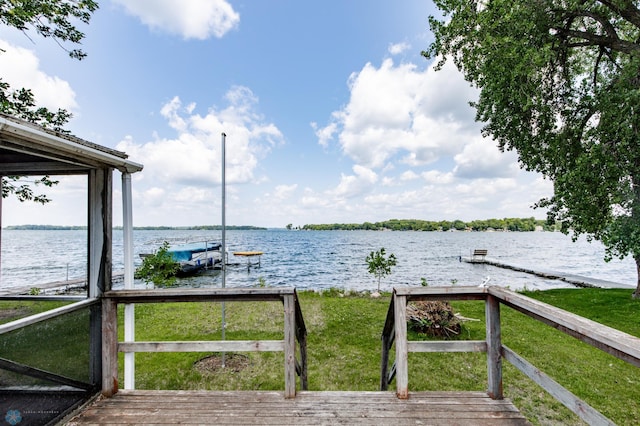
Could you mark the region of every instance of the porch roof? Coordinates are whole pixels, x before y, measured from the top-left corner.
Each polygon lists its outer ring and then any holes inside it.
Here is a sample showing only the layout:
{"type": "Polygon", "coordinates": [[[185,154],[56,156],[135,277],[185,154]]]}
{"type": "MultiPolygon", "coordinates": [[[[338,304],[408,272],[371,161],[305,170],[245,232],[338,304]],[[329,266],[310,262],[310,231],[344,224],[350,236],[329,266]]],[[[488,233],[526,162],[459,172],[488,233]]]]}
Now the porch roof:
{"type": "Polygon", "coordinates": [[[142,170],[142,164],[131,161],[125,153],[92,143],[82,139],[69,135],[52,131],[25,121],[0,113],[0,175],[52,175],[83,174],[92,169],[101,168],[108,168],[117,169],[124,173],[134,173],[142,170]]]}

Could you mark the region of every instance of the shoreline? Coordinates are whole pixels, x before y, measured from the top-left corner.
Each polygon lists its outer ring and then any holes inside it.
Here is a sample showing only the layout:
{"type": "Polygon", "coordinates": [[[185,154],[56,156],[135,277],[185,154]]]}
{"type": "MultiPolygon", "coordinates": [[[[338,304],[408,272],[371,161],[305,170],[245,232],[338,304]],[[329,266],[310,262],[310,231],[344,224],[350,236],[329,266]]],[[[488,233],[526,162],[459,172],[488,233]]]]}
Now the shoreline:
{"type": "MultiPolygon", "coordinates": [[[[535,269],[501,261],[489,258],[482,258],[464,257],[460,256],[458,261],[473,264],[482,264],[529,274],[546,279],[562,281],[579,288],[624,289],[635,289],[634,286],[622,283],[556,271],[535,269]]],[[[86,277],[77,279],[57,281],[29,286],[22,286],[0,289],[0,298],[4,296],[10,296],[29,295],[32,288],[36,288],[40,291],[38,294],[46,295],[57,294],[67,294],[75,290],[86,289],[86,277]]],[[[112,282],[116,283],[124,281],[124,271],[115,271],[112,276],[112,282]]]]}
{"type": "MultiPolygon", "coordinates": [[[[87,285],[87,278],[77,278],[68,280],[56,281],[45,283],[41,283],[28,286],[20,286],[5,288],[0,288],[0,297],[7,296],[30,295],[31,289],[39,289],[39,295],[63,294],[67,294],[75,290],[86,289],[87,285]]],[[[122,282],[124,279],[124,271],[115,271],[112,276],[112,283],[122,282]]]]}

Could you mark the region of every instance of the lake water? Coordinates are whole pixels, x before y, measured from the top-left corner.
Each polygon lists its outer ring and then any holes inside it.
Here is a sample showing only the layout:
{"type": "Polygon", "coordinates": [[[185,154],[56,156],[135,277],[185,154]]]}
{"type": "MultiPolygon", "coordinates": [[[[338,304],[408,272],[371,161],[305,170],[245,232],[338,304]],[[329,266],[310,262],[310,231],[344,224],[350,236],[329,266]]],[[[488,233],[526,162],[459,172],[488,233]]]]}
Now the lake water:
{"type": "MultiPolygon", "coordinates": [[[[419,285],[423,277],[431,285],[477,285],[490,276],[490,284],[519,289],[541,289],[572,286],[560,281],[542,279],[528,274],[490,266],[469,264],[459,261],[459,256],[467,256],[476,248],[488,249],[489,258],[537,269],[552,270],[612,281],[628,286],[635,286],[636,278],[635,264],[631,258],[603,262],[604,250],[599,242],[590,243],[583,239],[573,243],[571,238],[560,233],[546,232],[420,232],[340,231],[235,230],[227,232],[227,251],[264,251],[260,267],[247,270],[245,259],[229,255],[230,262],[240,262],[241,266],[227,268],[226,287],[257,286],[261,281],[268,286],[292,286],[302,289],[326,289],[331,287],[355,290],[375,290],[378,282],[367,270],[366,258],[369,253],[382,247],[397,257],[398,262],[391,274],[382,280],[381,289],[387,290],[400,285],[419,285]]],[[[86,272],[86,231],[48,231],[2,230],[2,242],[0,287],[33,286],[42,283],[85,277],[86,272]]],[[[135,230],[134,235],[135,265],[142,263],[138,253],[152,253],[165,241],[175,244],[188,241],[220,241],[221,231],[135,230]]],[[[221,286],[220,272],[209,272],[201,276],[180,280],[180,286],[193,287],[221,286]]],[[[114,271],[123,270],[122,230],[114,230],[114,271]]]]}

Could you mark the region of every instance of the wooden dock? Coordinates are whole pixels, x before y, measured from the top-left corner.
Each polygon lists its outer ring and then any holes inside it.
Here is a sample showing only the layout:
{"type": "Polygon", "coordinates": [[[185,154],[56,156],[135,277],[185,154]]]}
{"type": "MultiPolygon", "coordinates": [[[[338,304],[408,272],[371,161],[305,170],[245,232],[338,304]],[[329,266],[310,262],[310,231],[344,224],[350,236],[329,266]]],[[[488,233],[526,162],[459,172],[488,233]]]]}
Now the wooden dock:
{"type": "Polygon", "coordinates": [[[484,264],[505,269],[509,269],[534,275],[542,278],[563,281],[578,287],[590,288],[635,288],[635,286],[625,284],[606,280],[588,277],[556,271],[541,269],[536,269],[492,259],[481,257],[461,257],[460,260],[469,263],[480,264],[484,264]]]}
{"type": "Polygon", "coordinates": [[[157,424],[271,425],[414,425],[427,424],[450,425],[526,425],[530,424],[509,400],[493,400],[484,392],[412,392],[406,400],[398,399],[394,392],[310,391],[301,391],[293,399],[285,399],[282,392],[274,391],[125,391],[119,392],[110,398],[102,398],[91,404],[80,414],[68,421],[69,426],[83,425],[128,424],[146,425],[157,424]]]}

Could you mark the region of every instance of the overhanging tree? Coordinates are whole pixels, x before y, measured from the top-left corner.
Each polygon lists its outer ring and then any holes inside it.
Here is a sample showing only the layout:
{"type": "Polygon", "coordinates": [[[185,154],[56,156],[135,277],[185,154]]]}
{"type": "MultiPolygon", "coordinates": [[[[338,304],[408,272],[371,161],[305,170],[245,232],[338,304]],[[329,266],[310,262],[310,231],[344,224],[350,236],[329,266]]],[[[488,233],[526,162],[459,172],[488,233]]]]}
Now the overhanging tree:
{"type": "Polygon", "coordinates": [[[98,9],[97,1],[90,0],[12,0],[0,2],[0,23],[13,27],[23,32],[29,38],[29,31],[34,31],[40,36],[53,39],[61,48],[68,52],[69,56],[76,59],[83,59],[87,54],[80,49],[67,49],[65,43],[80,44],[85,35],[75,27],[74,22],[89,23],[92,13],[98,9]]]}
{"type": "Polygon", "coordinates": [[[423,54],[426,58],[438,58],[440,67],[446,59],[452,59],[465,78],[481,91],[476,103],[476,119],[484,123],[483,134],[495,139],[501,150],[516,150],[521,166],[527,170],[540,172],[554,183],[554,195],[537,202],[536,207],[547,208],[549,221],[561,221],[563,232],[602,241],[606,248],[606,258],[633,256],[637,265],[638,279],[634,297],[640,296],[640,12],[638,0],[434,0],[445,20],[429,17],[430,25],[436,39],[423,54]]]}
{"type": "MultiPolygon", "coordinates": [[[[82,60],[87,54],[80,49],[67,49],[66,43],[80,44],[85,35],[73,23],[78,21],[88,25],[92,13],[98,8],[98,4],[91,0],[14,0],[12,1],[0,1],[0,23],[20,30],[30,39],[30,30],[45,38],[51,38],[74,59],[82,60]]],[[[54,112],[42,107],[37,106],[31,89],[23,88],[14,90],[0,78],[0,112],[17,117],[61,133],[69,133],[62,129],[72,116],[67,110],[59,109],[54,112]]],[[[49,187],[58,183],[46,176],[34,181],[26,181],[20,176],[2,176],[2,198],[15,194],[20,201],[32,200],[43,204],[50,201],[46,195],[34,195],[31,184],[41,184],[49,187]]]]}

